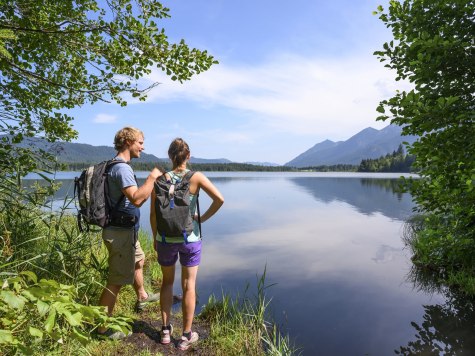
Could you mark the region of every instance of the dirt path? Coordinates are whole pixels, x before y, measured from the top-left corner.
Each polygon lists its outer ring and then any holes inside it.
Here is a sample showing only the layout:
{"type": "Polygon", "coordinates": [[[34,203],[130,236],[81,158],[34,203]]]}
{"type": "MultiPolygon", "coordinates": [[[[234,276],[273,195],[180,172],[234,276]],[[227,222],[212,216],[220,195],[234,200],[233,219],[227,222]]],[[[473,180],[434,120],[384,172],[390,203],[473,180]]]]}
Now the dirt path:
{"type": "Polygon", "coordinates": [[[179,350],[176,346],[181,335],[179,330],[182,324],[182,318],[172,315],[171,319],[171,323],[176,328],[172,336],[172,342],[167,345],[160,344],[160,337],[161,321],[156,310],[152,306],[151,310],[146,310],[142,313],[137,315],[132,327],[133,334],[122,341],[125,345],[124,349],[118,348],[116,355],[135,355],[143,351],[147,350],[152,354],[175,355],[191,354],[198,355],[212,355],[211,350],[204,348],[202,344],[209,336],[210,330],[209,326],[203,322],[195,319],[193,323],[193,330],[199,334],[200,339],[197,344],[191,347],[186,351],[179,350]]]}

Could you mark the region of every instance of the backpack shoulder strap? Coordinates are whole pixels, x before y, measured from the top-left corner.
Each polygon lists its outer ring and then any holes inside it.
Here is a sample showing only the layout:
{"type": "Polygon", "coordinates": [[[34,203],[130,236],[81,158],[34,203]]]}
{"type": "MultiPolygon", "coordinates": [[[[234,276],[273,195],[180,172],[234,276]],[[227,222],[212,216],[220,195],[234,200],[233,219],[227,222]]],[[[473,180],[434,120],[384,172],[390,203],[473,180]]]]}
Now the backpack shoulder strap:
{"type": "Polygon", "coordinates": [[[106,171],[109,172],[112,167],[113,166],[117,164],[122,163],[129,165],[129,163],[125,161],[121,160],[117,160],[114,158],[115,159],[108,160],[106,163],[106,171]]]}
{"type": "Polygon", "coordinates": [[[197,172],[190,170],[186,173],[185,174],[182,179],[182,182],[190,182],[188,181],[192,178],[191,177],[197,172]]]}
{"type": "MultiPolygon", "coordinates": [[[[120,197],[116,204],[112,207],[112,203],[110,198],[109,189],[109,181],[108,183],[109,174],[108,174],[113,166],[120,163],[128,164],[128,163],[122,160],[116,160],[115,158],[110,160],[106,163],[105,173],[106,177],[105,182],[106,187],[105,188],[106,203],[107,203],[109,208],[113,210],[116,210],[120,205],[123,200],[124,200],[125,196],[122,192],[120,197]]],[[[137,179],[134,173],[134,177],[137,183],[137,179]]]]}
{"type": "MultiPolygon", "coordinates": [[[[196,205],[198,221],[199,230],[200,234],[200,238],[203,238],[202,234],[201,223],[201,216],[199,202],[199,193],[197,193],[196,196],[196,205]]],[[[182,180],[182,182],[189,182],[189,181],[196,172],[196,171],[189,170],[184,176],[182,180]]]]}

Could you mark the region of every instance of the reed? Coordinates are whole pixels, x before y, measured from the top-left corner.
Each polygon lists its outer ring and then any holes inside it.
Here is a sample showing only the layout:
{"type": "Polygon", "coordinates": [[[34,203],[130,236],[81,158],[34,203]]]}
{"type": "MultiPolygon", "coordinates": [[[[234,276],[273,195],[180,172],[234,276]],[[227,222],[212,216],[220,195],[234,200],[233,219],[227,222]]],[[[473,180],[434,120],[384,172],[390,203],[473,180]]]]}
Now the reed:
{"type": "Polygon", "coordinates": [[[257,281],[257,292],[252,298],[246,297],[250,289],[249,283],[246,287],[243,297],[238,296],[234,298],[223,292],[219,299],[214,295],[210,296],[208,302],[198,317],[210,323],[211,332],[209,339],[205,341],[207,347],[212,350],[214,355],[298,355],[298,349],[291,345],[289,338],[281,333],[276,324],[272,322],[268,312],[268,307],[271,301],[266,295],[266,290],[272,286],[265,283],[266,268],[257,281]]]}

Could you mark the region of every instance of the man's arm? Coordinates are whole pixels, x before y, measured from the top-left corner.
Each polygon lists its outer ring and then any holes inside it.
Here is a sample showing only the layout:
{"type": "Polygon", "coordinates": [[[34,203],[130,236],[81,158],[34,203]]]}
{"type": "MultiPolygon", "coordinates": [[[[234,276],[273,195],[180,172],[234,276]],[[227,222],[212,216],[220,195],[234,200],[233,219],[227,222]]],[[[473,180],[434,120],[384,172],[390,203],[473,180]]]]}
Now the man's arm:
{"type": "Polygon", "coordinates": [[[162,174],[158,168],[154,168],[150,173],[142,186],[138,187],[134,185],[135,186],[130,186],[122,189],[123,193],[132,204],[137,207],[141,207],[145,201],[149,198],[151,193],[153,189],[155,180],[162,175],[162,174]]]}

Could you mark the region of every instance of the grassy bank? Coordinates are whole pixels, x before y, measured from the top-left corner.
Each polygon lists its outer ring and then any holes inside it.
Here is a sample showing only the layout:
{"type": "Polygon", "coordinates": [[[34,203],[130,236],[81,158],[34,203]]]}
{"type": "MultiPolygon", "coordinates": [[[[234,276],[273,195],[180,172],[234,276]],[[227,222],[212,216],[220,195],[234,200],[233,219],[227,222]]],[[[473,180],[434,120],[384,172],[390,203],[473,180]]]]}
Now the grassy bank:
{"type": "Polygon", "coordinates": [[[434,215],[416,215],[406,222],[405,230],[403,236],[405,244],[412,252],[412,261],[417,268],[427,274],[431,274],[431,280],[435,287],[447,287],[458,291],[457,292],[469,297],[475,297],[475,256],[473,252],[475,249],[475,241],[473,237],[473,228],[468,230],[466,226],[461,226],[456,229],[452,226],[449,226],[451,219],[442,219],[438,216],[434,215]]]}
{"type": "MultiPolygon", "coordinates": [[[[253,298],[249,298],[246,294],[232,298],[224,292],[219,296],[211,296],[194,322],[193,327],[200,335],[200,342],[191,350],[195,353],[202,355],[288,355],[297,354],[297,349],[292,347],[289,338],[281,334],[273,323],[269,319],[266,311],[270,301],[265,294],[265,271],[257,282],[257,295],[253,298]]],[[[120,295],[117,307],[117,312],[132,319],[134,335],[122,341],[95,341],[86,348],[88,352],[95,355],[167,355],[180,354],[173,343],[169,345],[160,345],[158,332],[161,328],[159,305],[151,305],[143,312],[139,314],[133,313],[132,307],[135,301],[135,295],[131,286],[127,286],[120,295]]],[[[145,277],[146,290],[158,291],[161,274],[158,264],[155,260],[155,253],[149,236],[143,233],[139,237],[146,256],[145,277]]],[[[179,312],[171,318],[174,329],[175,344],[181,334],[181,320],[182,316],[179,312]]]]}
{"type": "MultiPolygon", "coordinates": [[[[0,236],[1,246],[0,264],[2,287],[0,291],[0,347],[4,355],[22,354],[103,355],[144,355],[175,354],[176,348],[159,344],[159,304],[153,305],[140,314],[134,313],[135,294],[131,286],[124,287],[119,296],[114,317],[108,317],[103,309],[96,306],[107,275],[107,252],[102,243],[100,231],[83,233],[78,231],[75,217],[67,214],[65,209],[54,209],[47,199],[52,193],[48,188],[39,187],[34,191],[25,192],[16,184],[3,179],[0,183],[0,236]],[[101,325],[123,330],[132,328],[132,336],[120,342],[104,341],[94,338],[94,331],[101,325]]],[[[194,324],[202,337],[194,352],[205,355],[240,355],[293,354],[288,338],[282,336],[265,315],[269,301],[265,296],[265,271],[257,286],[258,293],[254,301],[245,295],[232,299],[225,294],[210,299],[194,324]]],[[[141,231],[139,238],[146,254],[145,281],[147,290],[158,292],[161,274],[149,236],[141,231]]],[[[180,335],[181,315],[176,314],[173,321],[176,326],[175,339],[180,335]]]]}

